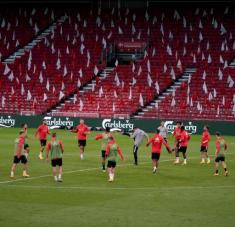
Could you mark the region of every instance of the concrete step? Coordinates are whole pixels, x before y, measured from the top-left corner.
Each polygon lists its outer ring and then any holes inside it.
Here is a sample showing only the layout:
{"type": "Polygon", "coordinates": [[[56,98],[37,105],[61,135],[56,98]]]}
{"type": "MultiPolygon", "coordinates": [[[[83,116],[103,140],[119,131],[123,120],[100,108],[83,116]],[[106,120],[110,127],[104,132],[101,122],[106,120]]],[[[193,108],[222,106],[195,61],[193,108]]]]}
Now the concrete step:
{"type": "Polygon", "coordinates": [[[169,92],[163,92],[162,95],[165,96],[170,95],[171,94],[170,90],[169,92]]]}
{"type": "Polygon", "coordinates": [[[17,58],[19,58],[24,55],[24,52],[33,48],[37,43],[41,42],[42,39],[50,34],[56,27],[58,23],[63,23],[68,17],[66,16],[64,16],[60,18],[50,26],[50,27],[45,30],[33,40],[25,46],[20,49],[14,54],[10,56],[2,62],[4,63],[15,62],[13,61],[17,58]]]}
{"type": "Polygon", "coordinates": [[[84,92],[85,91],[93,89],[90,87],[83,87],[84,92]]]}
{"type": "Polygon", "coordinates": [[[175,90],[181,86],[179,85],[174,85],[171,87],[175,90]]]}

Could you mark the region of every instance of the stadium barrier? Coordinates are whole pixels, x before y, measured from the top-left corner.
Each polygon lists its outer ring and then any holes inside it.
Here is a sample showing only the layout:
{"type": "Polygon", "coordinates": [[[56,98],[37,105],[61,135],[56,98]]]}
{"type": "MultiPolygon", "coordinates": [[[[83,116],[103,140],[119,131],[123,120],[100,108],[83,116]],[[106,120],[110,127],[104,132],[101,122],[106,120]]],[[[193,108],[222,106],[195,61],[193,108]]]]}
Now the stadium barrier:
{"type": "MultiPolygon", "coordinates": [[[[47,122],[47,123],[51,129],[56,128],[70,128],[76,126],[79,122],[79,118],[66,117],[46,116],[31,116],[9,115],[0,115],[0,127],[10,128],[13,127],[20,127],[23,122],[27,123],[29,128],[35,128],[39,126],[44,118],[47,122]]],[[[160,124],[160,119],[152,120],[122,119],[98,119],[86,118],[85,120],[87,125],[91,127],[99,129],[107,127],[114,129],[120,129],[126,131],[131,131],[134,127],[138,127],[148,132],[154,132],[160,124]]],[[[185,126],[186,130],[193,134],[201,134],[203,129],[204,124],[210,126],[210,131],[213,135],[217,131],[219,131],[225,135],[234,135],[235,122],[215,121],[184,121],[183,123],[185,126]]],[[[166,120],[165,125],[170,133],[174,130],[176,121],[172,120],[166,120]]]]}

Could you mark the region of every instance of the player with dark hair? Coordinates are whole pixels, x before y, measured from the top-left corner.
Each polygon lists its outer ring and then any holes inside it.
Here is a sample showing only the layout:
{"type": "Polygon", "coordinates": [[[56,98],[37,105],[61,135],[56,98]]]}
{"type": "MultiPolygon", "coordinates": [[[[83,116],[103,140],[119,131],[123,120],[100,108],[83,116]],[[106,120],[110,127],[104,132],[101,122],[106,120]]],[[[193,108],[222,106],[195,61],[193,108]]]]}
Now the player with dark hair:
{"type": "Polygon", "coordinates": [[[211,163],[210,162],[210,159],[208,153],[208,146],[210,139],[209,127],[208,126],[204,126],[203,131],[202,137],[201,140],[201,149],[200,147],[201,155],[201,162],[199,163],[203,164],[205,163],[205,159],[207,159],[207,164],[211,163]]]}
{"type": "Polygon", "coordinates": [[[134,158],[134,164],[137,165],[138,165],[138,151],[139,147],[142,143],[144,139],[145,136],[148,141],[149,139],[149,138],[148,134],[144,131],[136,127],[134,127],[133,132],[134,133],[127,133],[125,132],[121,134],[126,135],[128,136],[134,140],[133,152],[134,158]]]}
{"type": "Polygon", "coordinates": [[[49,159],[49,152],[50,154],[51,164],[53,169],[53,173],[54,179],[56,182],[62,182],[62,158],[64,150],[64,147],[61,141],[57,140],[56,133],[53,133],[52,136],[51,141],[48,143],[47,148],[47,154],[46,156],[48,161],[49,159]],[[57,172],[57,166],[59,167],[58,171],[58,175],[57,172]]]}
{"type": "Polygon", "coordinates": [[[178,164],[179,162],[179,158],[177,156],[178,151],[179,147],[179,142],[181,135],[181,127],[182,123],[179,121],[176,122],[176,127],[173,132],[174,142],[174,148],[176,160],[175,160],[174,164],[178,164]]]}
{"type": "Polygon", "coordinates": [[[26,140],[28,139],[27,133],[28,125],[26,123],[22,123],[21,126],[22,131],[26,132],[25,133],[25,138],[24,149],[24,153],[27,159],[28,159],[28,157],[30,150],[29,145],[26,140]]]}
{"type": "Polygon", "coordinates": [[[123,161],[124,159],[123,154],[118,144],[115,142],[113,137],[109,137],[108,140],[109,142],[106,148],[106,158],[108,161],[107,165],[109,176],[109,182],[115,181],[114,180],[115,169],[116,165],[118,156],[118,153],[123,161]]]}
{"type": "Polygon", "coordinates": [[[40,144],[40,148],[39,159],[43,160],[43,152],[46,146],[47,142],[47,135],[50,134],[49,129],[47,125],[47,121],[45,120],[43,120],[42,124],[38,127],[35,133],[35,137],[37,137],[38,134],[39,136],[40,144]]]}
{"type": "Polygon", "coordinates": [[[224,151],[228,150],[227,149],[227,145],[226,141],[222,138],[221,133],[217,132],[216,133],[216,144],[215,161],[215,171],[214,176],[218,176],[219,174],[219,163],[221,162],[222,167],[223,167],[225,172],[225,176],[228,176],[228,172],[226,163],[225,162],[225,158],[224,151]]]}
{"type": "Polygon", "coordinates": [[[114,136],[110,133],[110,128],[108,127],[106,127],[105,131],[101,134],[97,134],[95,138],[97,140],[102,139],[101,151],[102,163],[102,169],[105,173],[105,159],[106,147],[109,141],[109,138],[114,136]]]}
{"type": "Polygon", "coordinates": [[[90,131],[88,127],[85,123],[83,119],[80,119],[80,124],[76,127],[77,128],[69,131],[72,131],[70,132],[77,133],[78,145],[80,149],[80,157],[82,161],[84,158],[84,154],[86,143],[87,138],[87,134],[91,133],[90,132],[90,131]]]}
{"type": "Polygon", "coordinates": [[[157,128],[156,134],[152,137],[149,140],[146,145],[148,147],[151,143],[152,145],[152,159],[153,173],[156,173],[157,171],[158,166],[158,162],[160,158],[160,156],[162,149],[162,143],[166,147],[169,153],[171,153],[171,149],[169,145],[160,134],[160,130],[158,129],[157,128]]]}
{"type": "Polygon", "coordinates": [[[182,164],[185,165],[187,164],[186,152],[187,152],[188,141],[190,140],[190,134],[186,131],[184,126],[181,126],[181,132],[179,142],[179,149],[177,149],[176,154],[176,162],[174,163],[178,164],[179,162],[179,152],[182,152],[183,158],[184,160],[182,164]]]}
{"type": "Polygon", "coordinates": [[[11,170],[10,178],[14,178],[15,173],[17,164],[20,162],[23,164],[23,177],[29,177],[28,173],[27,172],[28,169],[27,164],[27,159],[24,152],[24,146],[26,134],[22,129],[19,133],[19,137],[15,140],[15,153],[11,170]]]}

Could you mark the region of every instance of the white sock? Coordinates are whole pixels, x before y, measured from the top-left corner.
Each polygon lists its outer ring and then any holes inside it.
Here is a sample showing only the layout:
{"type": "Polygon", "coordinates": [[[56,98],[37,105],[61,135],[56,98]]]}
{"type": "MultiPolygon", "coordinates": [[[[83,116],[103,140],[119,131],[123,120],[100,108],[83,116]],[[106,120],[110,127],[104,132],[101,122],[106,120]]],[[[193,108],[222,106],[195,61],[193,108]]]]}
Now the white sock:
{"type": "Polygon", "coordinates": [[[154,171],[157,170],[157,167],[154,167],[153,169],[154,171]]]}
{"type": "Polygon", "coordinates": [[[178,162],[179,161],[179,157],[176,157],[176,161],[178,162]]]}
{"type": "Polygon", "coordinates": [[[205,160],[205,158],[202,158],[202,162],[206,161],[205,160]]]}
{"type": "Polygon", "coordinates": [[[188,162],[187,161],[187,159],[184,159],[184,163],[188,162]]]}
{"type": "Polygon", "coordinates": [[[15,172],[11,171],[11,177],[14,177],[14,173],[15,172]]]}
{"type": "Polygon", "coordinates": [[[61,179],[62,177],[61,173],[60,175],[59,173],[58,178],[61,179]]]}
{"type": "Polygon", "coordinates": [[[57,176],[54,176],[54,180],[57,181],[58,180],[57,176]]]}
{"type": "Polygon", "coordinates": [[[210,158],[208,156],[207,161],[210,161],[210,158]]]}
{"type": "Polygon", "coordinates": [[[26,153],[24,154],[26,158],[28,157],[28,153],[26,153]]]}
{"type": "Polygon", "coordinates": [[[114,180],[114,173],[111,174],[111,179],[114,180]]]}
{"type": "Polygon", "coordinates": [[[85,155],[81,154],[80,155],[81,160],[83,160],[84,156],[85,155]]]}

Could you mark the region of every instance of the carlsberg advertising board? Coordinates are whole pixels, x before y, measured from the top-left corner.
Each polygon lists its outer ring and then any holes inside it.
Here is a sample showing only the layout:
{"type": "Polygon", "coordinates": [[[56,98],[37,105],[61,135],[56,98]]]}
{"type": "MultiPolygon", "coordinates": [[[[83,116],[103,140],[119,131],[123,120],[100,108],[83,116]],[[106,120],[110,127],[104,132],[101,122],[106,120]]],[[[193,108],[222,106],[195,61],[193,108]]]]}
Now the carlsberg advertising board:
{"type": "Polygon", "coordinates": [[[124,120],[120,119],[103,119],[102,123],[102,127],[104,130],[107,126],[108,127],[114,130],[118,130],[118,129],[126,131],[132,131],[134,127],[134,123],[131,123],[129,119],[124,120]]]}
{"type": "MultiPolygon", "coordinates": [[[[10,127],[20,128],[22,123],[27,123],[29,128],[37,128],[41,123],[44,118],[47,122],[48,126],[52,129],[61,128],[69,128],[74,127],[79,124],[79,118],[61,117],[44,116],[40,115],[36,116],[31,116],[9,115],[0,115],[0,128],[12,128],[10,127]]],[[[160,124],[161,120],[157,119],[146,120],[126,119],[114,119],[108,118],[102,119],[100,118],[96,119],[86,118],[85,123],[90,127],[100,129],[104,129],[109,126],[112,130],[132,131],[134,127],[140,128],[148,132],[155,132],[160,124]]],[[[201,134],[203,130],[203,125],[208,125],[210,129],[210,133],[213,135],[216,131],[220,131],[224,135],[235,135],[235,122],[211,121],[183,121],[186,130],[191,134],[201,134]]],[[[174,129],[176,124],[176,120],[165,120],[165,126],[168,130],[168,133],[172,133],[174,129]]]]}
{"type": "MultiPolygon", "coordinates": [[[[186,130],[191,134],[196,134],[197,132],[197,125],[195,125],[191,122],[184,122],[185,130],[186,130]]],[[[170,133],[174,133],[173,132],[176,127],[176,123],[173,121],[165,121],[164,125],[167,129],[169,134],[170,133]]]]}
{"type": "Polygon", "coordinates": [[[16,122],[14,118],[15,117],[9,116],[1,116],[0,119],[0,127],[3,127],[8,128],[13,127],[15,126],[15,122],[16,122]]]}
{"type": "Polygon", "coordinates": [[[68,117],[64,118],[56,117],[46,116],[48,117],[44,117],[44,120],[46,120],[47,124],[48,125],[50,129],[54,129],[64,127],[68,127],[70,128],[76,125],[74,123],[74,119],[72,120],[68,117]]]}

